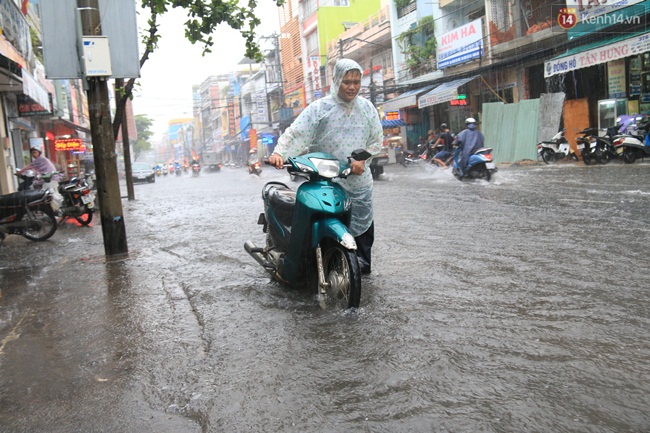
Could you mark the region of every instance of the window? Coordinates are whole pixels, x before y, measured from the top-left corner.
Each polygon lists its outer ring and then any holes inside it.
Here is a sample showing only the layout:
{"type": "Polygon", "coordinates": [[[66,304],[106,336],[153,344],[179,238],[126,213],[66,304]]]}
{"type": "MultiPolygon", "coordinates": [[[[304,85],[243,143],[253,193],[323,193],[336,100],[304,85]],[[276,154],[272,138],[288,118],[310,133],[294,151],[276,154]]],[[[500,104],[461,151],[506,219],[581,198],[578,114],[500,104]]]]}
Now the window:
{"type": "Polygon", "coordinates": [[[415,0],[410,2],[402,7],[398,7],[397,11],[398,17],[399,18],[401,18],[407,15],[412,12],[416,11],[417,8],[415,0]]]}
{"type": "Polygon", "coordinates": [[[315,53],[318,54],[319,50],[318,31],[313,31],[312,33],[307,36],[306,35],[305,41],[306,39],[306,46],[307,52],[310,56],[311,55],[315,53]]]}
{"type": "Polygon", "coordinates": [[[318,5],[318,1],[316,0],[306,0],[300,3],[301,19],[305,19],[312,15],[312,14],[316,12],[318,5]]]}

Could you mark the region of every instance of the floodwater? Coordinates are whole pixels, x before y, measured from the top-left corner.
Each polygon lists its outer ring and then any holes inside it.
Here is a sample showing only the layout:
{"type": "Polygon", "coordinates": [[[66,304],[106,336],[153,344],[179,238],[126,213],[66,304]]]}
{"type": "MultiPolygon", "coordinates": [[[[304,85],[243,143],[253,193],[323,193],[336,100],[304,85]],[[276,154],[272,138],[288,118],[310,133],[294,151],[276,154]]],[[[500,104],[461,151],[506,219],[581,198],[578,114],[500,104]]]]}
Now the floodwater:
{"type": "Polygon", "coordinates": [[[128,258],[105,259],[100,224],[85,228],[65,223],[49,242],[36,244],[12,235],[0,250],[0,432],[138,431],[179,432],[292,431],[297,432],[510,432],[650,432],[650,302],[646,261],[650,228],[650,163],[627,165],[614,162],[602,167],[567,164],[501,168],[491,182],[458,182],[447,169],[389,166],[383,179],[375,184],[376,239],[372,275],[364,277],[360,310],[354,312],[322,311],[313,294],[286,289],[274,282],[242,248],[246,239],[262,245],[264,237],[256,218],[262,210],[261,189],[266,180],[281,180],[294,185],[284,172],[265,167],[261,177],[250,176],[243,168],[191,176],[158,178],[155,184],[136,185],[136,202],[123,201],[129,249],[128,258]]]}

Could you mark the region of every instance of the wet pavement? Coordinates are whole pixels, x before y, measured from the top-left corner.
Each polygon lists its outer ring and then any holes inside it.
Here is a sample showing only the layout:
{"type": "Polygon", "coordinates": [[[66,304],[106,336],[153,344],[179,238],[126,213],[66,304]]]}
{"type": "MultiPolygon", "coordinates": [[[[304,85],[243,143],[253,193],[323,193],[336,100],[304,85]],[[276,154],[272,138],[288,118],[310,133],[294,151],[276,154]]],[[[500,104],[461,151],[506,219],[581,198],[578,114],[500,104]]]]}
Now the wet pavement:
{"type": "Polygon", "coordinates": [[[650,228],[650,161],[626,165],[617,162],[588,168],[580,163],[501,168],[492,182],[458,182],[447,169],[389,166],[383,179],[375,184],[376,241],[372,274],[363,280],[361,307],[357,312],[321,311],[313,294],[285,289],[274,282],[242,248],[245,240],[264,243],[257,217],[262,208],[260,190],[268,179],[290,182],[286,173],[267,168],[258,178],[240,168],[202,175],[158,178],[155,184],[136,185],[136,202],[123,201],[129,249],[128,257],[106,259],[98,220],[89,228],[65,223],[48,242],[36,243],[11,235],[0,249],[0,432],[186,432],[265,431],[325,432],[354,431],[391,432],[650,432],[650,306],[646,260],[650,228]]]}

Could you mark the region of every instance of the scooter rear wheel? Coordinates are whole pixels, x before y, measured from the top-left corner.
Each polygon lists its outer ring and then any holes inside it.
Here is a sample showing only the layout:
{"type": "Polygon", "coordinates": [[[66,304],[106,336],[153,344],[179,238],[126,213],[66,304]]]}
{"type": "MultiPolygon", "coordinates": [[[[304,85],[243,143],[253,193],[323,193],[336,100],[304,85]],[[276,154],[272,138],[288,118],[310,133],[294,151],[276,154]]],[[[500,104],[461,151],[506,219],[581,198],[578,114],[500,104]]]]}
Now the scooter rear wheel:
{"type": "Polygon", "coordinates": [[[633,150],[626,148],[623,153],[622,156],[623,161],[627,164],[631,164],[635,162],[636,158],[636,154],[633,150]]]}
{"type": "Polygon", "coordinates": [[[358,308],[360,303],[361,287],[361,274],[356,252],[352,250],[347,250],[338,244],[332,244],[323,247],[323,267],[325,279],[329,284],[327,292],[327,297],[326,304],[344,304],[346,308],[358,308]]]}
{"type": "Polygon", "coordinates": [[[555,153],[552,150],[548,149],[544,149],[541,153],[541,157],[543,161],[547,164],[552,164],[556,161],[555,157],[555,153]]]}

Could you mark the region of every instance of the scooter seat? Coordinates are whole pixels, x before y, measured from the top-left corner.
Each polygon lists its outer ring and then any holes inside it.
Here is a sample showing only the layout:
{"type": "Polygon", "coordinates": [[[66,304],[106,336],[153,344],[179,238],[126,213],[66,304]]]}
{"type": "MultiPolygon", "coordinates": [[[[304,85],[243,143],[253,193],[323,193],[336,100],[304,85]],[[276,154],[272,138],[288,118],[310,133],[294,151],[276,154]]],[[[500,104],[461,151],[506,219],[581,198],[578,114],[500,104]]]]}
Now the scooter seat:
{"type": "Polygon", "coordinates": [[[282,224],[290,227],[292,223],[294,208],[295,210],[296,195],[296,191],[286,188],[288,189],[274,187],[274,188],[269,189],[268,194],[269,203],[272,208],[275,215],[282,224]]]}
{"type": "Polygon", "coordinates": [[[24,206],[28,204],[42,200],[44,195],[46,194],[46,191],[38,190],[30,190],[26,191],[20,191],[0,196],[0,207],[17,207],[24,206]]]}

